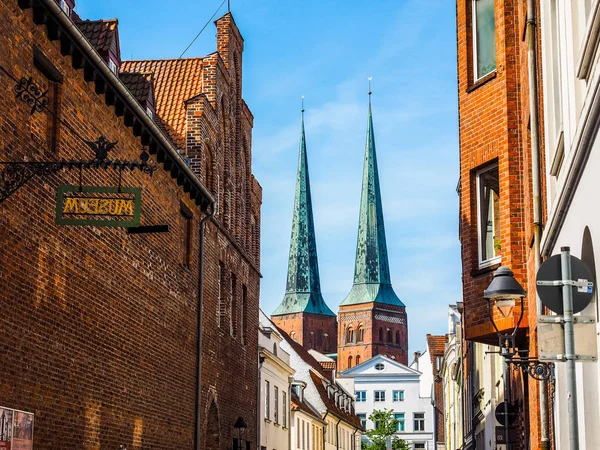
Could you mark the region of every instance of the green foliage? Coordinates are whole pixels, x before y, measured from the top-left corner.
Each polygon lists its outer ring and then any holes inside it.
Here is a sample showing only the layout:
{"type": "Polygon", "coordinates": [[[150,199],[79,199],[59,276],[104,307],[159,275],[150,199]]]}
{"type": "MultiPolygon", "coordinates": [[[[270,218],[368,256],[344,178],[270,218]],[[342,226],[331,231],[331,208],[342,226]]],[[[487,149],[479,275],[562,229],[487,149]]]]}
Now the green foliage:
{"type": "Polygon", "coordinates": [[[393,450],[410,450],[411,448],[410,444],[394,435],[396,431],[396,426],[397,422],[395,418],[392,410],[387,410],[376,410],[369,416],[369,420],[376,424],[376,428],[371,430],[366,431],[365,435],[369,438],[369,443],[362,442],[362,450],[386,450],[386,439],[391,436],[393,450]]]}

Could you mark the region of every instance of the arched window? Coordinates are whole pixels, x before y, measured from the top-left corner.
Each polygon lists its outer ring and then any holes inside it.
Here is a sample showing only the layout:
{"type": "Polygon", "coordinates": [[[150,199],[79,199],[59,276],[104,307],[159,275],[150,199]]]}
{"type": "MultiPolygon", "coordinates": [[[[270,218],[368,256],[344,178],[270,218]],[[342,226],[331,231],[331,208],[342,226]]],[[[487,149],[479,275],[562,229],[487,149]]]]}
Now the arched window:
{"type": "Polygon", "coordinates": [[[396,331],[396,344],[399,345],[400,343],[400,331],[396,331]]]}
{"type": "Polygon", "coordinates": [[[355,337],[354,330],[351,325],[347,328],[346,337],[346,343],[351,343],[355,342],[355,337]]]}
{"type": "Polygon", "coordinates": [[[364,328],[361,324],[358,329],[358,337],[357,342],[363,342],[364,340],[364,328]]]}
{"type": "Polygon", "coordinates": [[[297,342],[296,334],[293,330],[290,334],[290,336],[292,339],[292,340],[297,342]]]}
{"type": "Polygon", "coordinates": [[[360,364],[361,359],[360,355],[357,355],[355,359],[355,364],[358,365],[360,364]]]}
{"type": "Polygon", "coordinates": [[[387,341],[388,343],[392,343],[393,342],[392,337],[392,330],[389,328],[387,328],[387,341]]]}
{"type": "Polygon", "coordinates": [[[352,366],[353,358],[354,357],[350,356],[348,358],[348,368],[351,368],[352,366]]]}
{"type": "Polygon", "coordinates": [[[309,345],[311,349],[314,349],[314,333],[312,330],[309,334],[309,345]]]}
{"type": "Polygon", "coordinates": [[[379,342],[383,343],[383,328],[379,328],[379,342]]]}
{"type": "Polygon", "coordinates": [[[324,333],[323,338],[323,349],[325,352],[329,352],[330,350],[329,344],[330,345],[329,337],[328,333],[324,333]]]}

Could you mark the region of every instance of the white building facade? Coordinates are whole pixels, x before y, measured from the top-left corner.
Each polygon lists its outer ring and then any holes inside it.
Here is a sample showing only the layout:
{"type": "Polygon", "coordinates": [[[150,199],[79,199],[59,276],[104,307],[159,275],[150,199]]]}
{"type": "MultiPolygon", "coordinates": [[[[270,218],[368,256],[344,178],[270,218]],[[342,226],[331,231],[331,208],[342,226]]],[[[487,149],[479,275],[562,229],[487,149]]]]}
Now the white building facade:
{"type": "Polygon", "coordinates": [[[282,337],[265,314],[260,310],[259,325],[259,386],[260,400],[259,405],[260,409],[259,420],[259,442],[261,450],[288,450],[292,449],[290,432],[291,424],[291,382],[293,378],[294,371],[290,364],[290,355],[281,348],[282,337]]]}
{"type": "Polygon", "coordinates": [[[396,436],[412,444],[413,449],[434,450],[433,433],[433,407],[431,401],[432,375],[430,359],[426,352],[419,360],[418,364],[422,364],[426,367],[408,367],[383,355],[378,355],[340,374],[339,381],[349,389],[354,389],[356,401],[356,412],[362,422],[365,429],[374,429],[375,425],[368,419],[371,413],[376,410],[392,410],[397,421],[397,429],[396,436]]]}
{"type": "MultiPolygon", "coordinates": [[[[600,120],[600,3],[596,0],[555,0],[541,2],[542,64],[544,83],[544,145],[546,156],[546,174],[548,218],[543,230],[541,248],[543,257],[558,254],[562,246],[569,246],[573,255],[583,260],[591,270],[597,288],[596,259],[600,258],[600,210],[597,205],[600,188],[600,139],[598,135],[600,120]]],[[[600,428],[597,421],[600,416],[600,368],[597,360],[592,362],[576,362],[577,398],[579,414],[579,437],[580,449],[596,449],[600,440],[600,428]]],[[[556,365],[556,389],[554,413],[556,448],[568,448],[567,407],[565,371],[565,364],[559,361],[556,365]]],[[[590,353],[597,358],[600,332],[598,325],[598,303],[596,294],[591,303],[581,314],[595,318],[596,324],[588,326],[589,338],[583,338],[592,345],[590,353]]]]}

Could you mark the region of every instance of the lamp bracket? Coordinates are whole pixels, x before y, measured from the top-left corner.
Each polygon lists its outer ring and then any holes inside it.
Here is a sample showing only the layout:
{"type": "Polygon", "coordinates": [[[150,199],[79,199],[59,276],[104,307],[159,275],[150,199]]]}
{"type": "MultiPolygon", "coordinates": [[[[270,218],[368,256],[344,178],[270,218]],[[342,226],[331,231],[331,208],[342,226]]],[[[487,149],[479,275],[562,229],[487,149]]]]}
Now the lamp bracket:
{"type": "Polygon", "coordinates": [[[554,363],[550,363],[531,358],[523,357],[525,358],[505,358],[505,362],[515,371],[521,370],[525,374],[527,374],[534,379],[539,381],[546,380],[550,380],[553,384],[554,380],[554,363]]]}

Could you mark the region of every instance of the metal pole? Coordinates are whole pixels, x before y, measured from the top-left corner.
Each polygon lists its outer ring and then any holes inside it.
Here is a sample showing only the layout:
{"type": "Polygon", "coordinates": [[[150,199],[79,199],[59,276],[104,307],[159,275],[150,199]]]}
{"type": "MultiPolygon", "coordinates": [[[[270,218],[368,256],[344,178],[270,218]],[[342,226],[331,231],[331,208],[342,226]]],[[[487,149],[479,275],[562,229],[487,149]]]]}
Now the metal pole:
{"type": "Polygon", "coordinates": [[[506,450],[510,450],[511,447],[509,443],[509,435],[508,412],[508,405],[510,401],[511,397],[510,388],[510,369],[509,360],[504,359],[505,363],[505,369],[504,378],[505,376],[504,385],[504,417],[505,421],[504,426],[505,442],[505,446],[506,450]]]}
{"type": "MultiPolygon", "coordinates": [[[[565,346],[567,393],[568,417],[570,450],[579,450],[578,421],[576,381],[575,355],[574,340],[574,331],[572,286],[564,283],[562,287],[563,293],[564,340],[565,346]]],[[[561,247],[561,274],[563,283],[571,280],[571,272],[570,247],[561,247]]]]}

